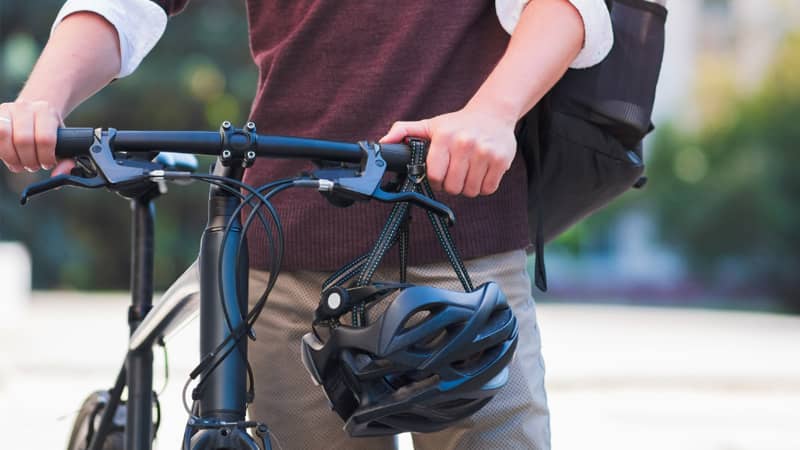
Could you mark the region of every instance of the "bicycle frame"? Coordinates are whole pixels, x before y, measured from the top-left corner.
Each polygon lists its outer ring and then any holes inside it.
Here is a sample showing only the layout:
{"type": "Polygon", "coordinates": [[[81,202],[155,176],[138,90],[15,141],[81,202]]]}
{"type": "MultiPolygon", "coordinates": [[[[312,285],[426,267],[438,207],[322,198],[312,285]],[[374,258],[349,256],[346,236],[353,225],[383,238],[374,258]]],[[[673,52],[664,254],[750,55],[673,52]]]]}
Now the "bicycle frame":
{"type": "Polygon", "coordinates": [[[245,421],[248,392],[247,341],[239,334],[228,339],[233,330],[242,331],[247,305],[249,264],[244,242],[241,219],[238,214],[242,200],[235,189],[213,184],[209,192],[208,221],[202,236],[198,260],[185,271],[164,294],[157,305],[153,306],[154,234],[154,200],[159,194],[158,184],[166,179],[190,179],[192,174],[142,160],[116,159],[113,151],[136,153],[168,148],[185,153],[217,155],[214,178],[240,183],[245,169],[259,156],[299,158],[335,162],[315,172],[316,178],[305,177],[292,186],[304,186],[339,195],[350,201],[374,199],[383,202],[411,202],[454,221],[453,213],[446,205],[414,192],[387,192],[380,189],[385,170],[406,171],[411,151],[405,144],[348,143],[289,137],[257,135],[252,121],[241,130],[224,121],[219,132],[185,131],[118,131],[114,129],[66,128],[58,130],[56,153],[59,157],[89,158],[93,168],[82,175],[61,175],[29,185],[21,195],[23,205],[31,197],[62,186],[93,188],[107,187],[132,200],[132,233],[131,304],[128,316],[130,335],[128,350],[88,449],[100,450],[104,439],[111,431],[124,387],[128,387],[125,439],[127,450],[151,450],[153,434],[153,347],[198,312],[200,317],[200,354],[203,359],[190,377],[202,376],[192,396],[195,403],[184,437],[183,449],[259,449],[259,445],[245,430],[254,427],[262,450],[271,450],[266,425],[245,421]]]}
{"type": "MultiPolygon", "coordinates": [[[[152,416],[153,346],[200,312],[200,356],[210,353],[230,332],[223,318],[218,272],[222,271],[223,290],[235,285],[237,276],[240,292],[226,292],[228,314],[234,328],[241,322],[242,311],[246,311],[248,262],[246,253],[241,254],[237,272],[237,261],[232,260],[241,229],[236,217],[226,245],[227,249],[222,249],[222,238],[232,214],[240,201],[221,189],[212,186],[209,196],[209,212],[207,225],[202,236],[198,260],[187,269],[164,294],[158,304],[153,308],[154,198],[149,196],[132,200],[132,233],[131,306],[129,310],[129,325],[131,333],[126,360],[120,372],[89,449],[100,449],[103,440],[107,435],[124,386],[128,387],[128,411],[125,432],[126,449],[147,450],[152,448],[153,424],[152,416]]],[[[237,351],[232,351],[208,377],[198,400],[200,418],[208,424],[237,422],[245,419],[247,386],[246,358],[247,340],[241,339],[237,351]]],[[[242,172],[219,166],[221,175],[241,180],[242,172]]],[[[195,439],[199,445],[204,441],[201,435],[195,439]]]]}

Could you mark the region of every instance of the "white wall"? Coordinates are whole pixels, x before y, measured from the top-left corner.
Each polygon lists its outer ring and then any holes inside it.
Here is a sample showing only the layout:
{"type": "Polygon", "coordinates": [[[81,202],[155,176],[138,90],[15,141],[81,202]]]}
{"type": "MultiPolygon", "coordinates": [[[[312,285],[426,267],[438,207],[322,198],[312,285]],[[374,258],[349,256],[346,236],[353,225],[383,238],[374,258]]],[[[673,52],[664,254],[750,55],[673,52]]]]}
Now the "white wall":
{"type": "Polygon", "coordinates": [[[0,242],[0,325],[8,324],[20,318],[25,307],[30,300],[31,286],[31,260],[29,252],[24,245],[14,242],[0,242]]]}

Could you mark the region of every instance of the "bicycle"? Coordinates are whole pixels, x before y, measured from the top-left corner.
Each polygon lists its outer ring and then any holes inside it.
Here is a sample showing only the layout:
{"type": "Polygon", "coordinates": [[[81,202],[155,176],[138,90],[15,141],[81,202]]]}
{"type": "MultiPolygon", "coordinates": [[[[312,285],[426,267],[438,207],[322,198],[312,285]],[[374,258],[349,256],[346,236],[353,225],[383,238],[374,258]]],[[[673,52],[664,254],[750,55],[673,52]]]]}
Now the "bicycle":
{"type": "Polygon", "coordinates": [[[110,190],[132,201],[132,257],[131,304],[128,313],[130,337],[123,364],[111,389],[89,394],[74,423],[68,446],[69,450],[151,449],[160,418],[157,396],[153,392],[153,348],[194,316],[200,315],[200,361],[184,387],[184,403],[190,416],[183,437],[182,449],[271,449],[268,425],[246,419],[246,407],[253,397],[253,376],[247,362],[247,338],[254,338],[250,327],[261,312],[279,273],[283,251],[281,221],[268,199],[290,187],[315,188],[339,203],[374,199],[387,203],[410,202],[453,222],[453,212],[445,205],[418,192],[393,192],[382,189],[383,174],[421,170],[410,163],[413,151],[407,144],[349,143],[302,138],[258,135],[252,121],[237,129],[226,120],[218,131],[118,131],[114,129],[59,128],[55,154],[62,158],[75,158],[76,167],[71,174],[54,177],[28,186],[21,195],[23,205],[33,196],[65,186],[110,190]],[[164,293],[159,302],[153,305],[154,201],[166,191],[166,181],[195,181],[209,182],[208,223],[202,235],[198,259],[164,293]],[[245,233],[254,220],[259,220],[267,232],[271,264],[269,282],[252,309],[247,310],[248,268],[245,233]],[[259,157],[313,159],[320,168],[311,173],[254,187],[242,183],[243,172],[259,157]],[[196,154],[218,156],[211,174],[197,174],[196,154]],[[190,380],[199,380],[191,392],[192,406],[185,402],[190,380]],[[127,402],[122,401],[122,392],[127,386],[127,402]]]}

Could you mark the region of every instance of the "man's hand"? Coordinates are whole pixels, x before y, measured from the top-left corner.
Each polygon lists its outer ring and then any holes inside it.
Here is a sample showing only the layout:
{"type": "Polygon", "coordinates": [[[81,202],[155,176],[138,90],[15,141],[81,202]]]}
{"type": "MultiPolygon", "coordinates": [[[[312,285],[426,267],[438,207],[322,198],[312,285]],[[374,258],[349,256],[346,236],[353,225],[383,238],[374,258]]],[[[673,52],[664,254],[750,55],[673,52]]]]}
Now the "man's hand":
{"type": "Polygon", "coordinates": [[[398,142],[408,135],[429,140],[430,144],[426,162],[427,166],[427,176],[433,188],[454,195],[462,194],[468,197],[491,194],[496,191],[504,174],[510,167],[516,151],[516,140],[514,134],[515,119],[506,118],[482,109],[467,107],[458,111],[415,122],[396,122],[380,142],[398,142]]]}
{"type": "Polygon", "coordinates": [[[529,3],[525,8],[505,54],[485,81],[463,109],[417,122],[396,122],[380,142],[398,142],[407,136],[425,138],[431,141],[427,159],[427,175],[433,187],[455,195],[463,194],[468,197],[492,194],[497,190],[503,175],[510,167],[517,148],[514,130],[517,121],[539,101],[564,73],[582,47],[584,36],[584,26],[578,11],[566,0],[537,0],[529,3]]]}
{"type": "Polygon", "coordinates": [[[69,172],[74,163],[68,161],[57,164],[54,152],[58,127],[63,125],[62,118],[82,101],[109,83],[120,71],[120,59],[119,40],[115,28],[101,16],[91,12],[78,12],[68,16],[56,27],[17,100],[13,102],[0,104],[0,159],[12,172],[33,171],[55,168],[53,175],[69,172]]]}
{"type": "Polygon", "coordinates": [[[56,166],[54,151],[56,140],[56,131],[62,121],[58,112],[45,101],[32,101],[19,100],[12,103],[0,103],[0,158],[10,171],[17,173],[24,169],[31,172],[41,169],[51,170],[56,166]]]}

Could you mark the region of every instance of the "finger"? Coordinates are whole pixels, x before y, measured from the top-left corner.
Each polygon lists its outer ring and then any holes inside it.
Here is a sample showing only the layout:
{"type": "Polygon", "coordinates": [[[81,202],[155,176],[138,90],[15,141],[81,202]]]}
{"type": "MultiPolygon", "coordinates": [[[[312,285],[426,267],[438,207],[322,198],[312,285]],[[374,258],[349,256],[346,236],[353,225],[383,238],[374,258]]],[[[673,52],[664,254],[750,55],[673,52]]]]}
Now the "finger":
{"type": "Polygon", "coordinates": [[[476,152],[474,157],[471,159],[465,180],[462,192],[463,195],[469,197],[475,197],[482,193],[484,181],[491,163],[484,152],[476,152]]]}
{"type": "Polygon", "coordinates": [[[446,192],[452,195],[458,195],[462,193],[467,173],[470,166],[470,160],[465,156],[471,153],[472,149],[470,145],[463,141],[451,147],[450,159],[446,175],[443,182],[443,187],[446,192]]]}
{"type": "Polygon", "coordinates": [[[52,169],[57,163],[55,156],[55,148],[57,132],[60,122],[59,118],[54,114],[45,106],[39,109],[36,114],[34,119],[35,143],[37,156],[42,168],[48,170],[52,169]]]}
{"type": "Polygon", "coordinates": [[[75,166],[74,160],[70,159],[65,159],[67,160],[62,160],[58,162],[58,163],[52,172],[50,177],[54,177],[60,175],[69,174],[75,166]]]}
{"type": "Polygon", "coordinates": [[[394,143],[401,142],[406,137],[410,136],[425,139],[429,139],[431,134],[428,120],[421,120],[423,121],[405,122],[399,121],[394,123],[386,135],[379,140],[380,143],[394,143]]]}
{"type": "Polygon", "coordinates": [[[497,163],[499,164],[491,164],[488,168],[487,172],[484,178],[480,193],[482,195],[490,195],[497,191],[502,178],[507,170],[503,164],[497,163]]]}
{"type": "Polygon", "coordinates": [[[438,190],[442,190],[442,185],[447,173],[450,160],[450,154],[448,145],[444,139],[434,139],[431,143],[426,158],[426,164],[427,168],[426,175],[433,189],[438,190]]]}
{"type": "Polygon", "coordinates": [[[18,157],[25,169],[32,172],[38,170],[40,166],[36,153],[34,137],[34,117],[33,113],[30,109],[17,107],[12,112],[12,141],[18,157]]]}
{"type": "Polygon", "coordinates": [[[13,135],[12,127],[11,112],[5,103],[0,106],[0,158],[11,172],[17,173],[23,170],[23,166],[18,157],[15,149],[13,145],[12,135],[13,135]]]}

